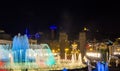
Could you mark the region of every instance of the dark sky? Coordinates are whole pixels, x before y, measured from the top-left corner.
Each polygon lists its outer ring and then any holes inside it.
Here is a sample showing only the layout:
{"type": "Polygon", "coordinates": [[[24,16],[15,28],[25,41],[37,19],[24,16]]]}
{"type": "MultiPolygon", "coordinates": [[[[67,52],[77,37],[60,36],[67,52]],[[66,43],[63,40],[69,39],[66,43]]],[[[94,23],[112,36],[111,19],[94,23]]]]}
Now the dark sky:
{"type": "Polygon", "coordinates": [[[78,34],[84,26],[88,27],[91,31],[94,31],[99,30],[100,34],[102,34],[102,36],[111,37],[119,37],[120,35],[119,26],[120,28],[120,10],[119,12],[120,7],[119,2],[111,1],[101,1],[99,2],[95,0],[85,0],[87,1],[82,0],[82,1],[75,2],[71,1],[55,1],[51,1],[41,2],[43,1],[35,2],[30,1],[28,2],[7,2],[1,3],[0,12],[0,28],[5,30],[7,33],[12,34],[17,34],[18,32],[22,33],[24,32],[26,27],[28,27],[31,32],[34,33],[39,31],[43,31],[44,32],[50,30],[49,27],[49,26],[54,24],[54,25],[58,26],[59,31],[61,29],[71,34],[78,34]]]}

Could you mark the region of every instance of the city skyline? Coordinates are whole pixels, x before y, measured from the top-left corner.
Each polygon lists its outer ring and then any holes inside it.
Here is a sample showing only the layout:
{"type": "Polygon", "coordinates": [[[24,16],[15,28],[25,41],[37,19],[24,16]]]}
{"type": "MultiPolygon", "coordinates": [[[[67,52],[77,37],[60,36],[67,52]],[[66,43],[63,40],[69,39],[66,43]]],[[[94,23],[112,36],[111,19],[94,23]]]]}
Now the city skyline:
{"type": "Polygon", "coordinates": [[[80,31],[85,27],[86,27],[91,30],[90,31],[94,32],[98,31],[101,35],[102,36],[108,38],[115,38],[119,37],[120,33],[119,32],[119,22],[120,24],[119,17],[120,15],[118,10],[119,6],[118,6],[117,2],[103,1],[105,2],[89,1],[81,1],[77,2],[61,2],[51,3],[53,2],[48,3],[44,2],[38,3],[24,3],[20,4],[20,3],[13,4],[13,3],[9,4],[7,4],[1,8],[0,17],[1,18],[0,25],[0,29],[2,29],[6,31],[6,32],[10,34],[14,34],[14,35],[20,32],[20,33],[24,33],[26,28],[28,28],[29,29],[31,33],[42,32],[48,32],[50,31],[49,26],[54,25],[55,25],[58,27],[57,32],[62,31],[64,31],[70,34],[79,34],[80,31]],[[14,5],[12,6],[11,4],[12,4],[14,5]]]}

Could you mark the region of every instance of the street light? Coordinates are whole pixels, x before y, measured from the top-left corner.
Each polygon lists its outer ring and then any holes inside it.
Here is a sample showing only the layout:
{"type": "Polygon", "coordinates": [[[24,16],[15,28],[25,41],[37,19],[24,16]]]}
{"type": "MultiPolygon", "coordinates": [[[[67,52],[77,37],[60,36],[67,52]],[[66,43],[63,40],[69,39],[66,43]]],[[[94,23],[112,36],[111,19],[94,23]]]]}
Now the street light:
{"type": "Polygon", "coordinates": [[[55,50],[53,48],[52,52],[55,53],[55,50]]]}
{"type": "Polygon", "coordinates": [[[84,29],[84,31],[88,31],[88,28],[84,27],[83,31],[84,29]]]}
{"type": "Polygon", "coordinates": [[[65,48],[65,49],[66,54],[69,50],[68,48],[65,48]]]}
{"type": "Polygon", "coordinates": [[[65,48],[65,60],[67,60],[67,52],[70,50],[67,48],[65,48]]]}

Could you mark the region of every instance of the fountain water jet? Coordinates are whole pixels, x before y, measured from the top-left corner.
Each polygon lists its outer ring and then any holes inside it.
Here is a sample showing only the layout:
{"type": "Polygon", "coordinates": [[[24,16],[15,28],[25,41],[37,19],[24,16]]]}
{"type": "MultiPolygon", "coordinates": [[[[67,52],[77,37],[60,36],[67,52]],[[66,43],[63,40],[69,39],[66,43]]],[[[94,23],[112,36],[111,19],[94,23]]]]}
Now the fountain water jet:
{"type": "MultiPolygon", "coordinates": [[[[81,64],[83,65],[81,65],[77,63],[79,61],[75,61],[75,58],[73,54],[71,60],[65,59],[67,60],[64,60],[60,59],[60,56],[58,56],[58,60],[57,64],[52,53],[48,45],[47,44],[43,44],[37,45],[39,44],[29,45],[28,39],[26,35],[22,36],[20,34],[18,35],[13,38],[12,49],[5,50],[0,48],[0,52],[1,56],[3,54],[2,58],[0,55],[0,59],[4,60],[8,60],[7,63],[5,63],[6,66],[4,67],[3,65],[3,68],[12,69],[16,71],[16,69],[18,70],[22,70],[27,68],[28,70],[39,69],[42,71],[45,70],[43,71],[54,70],[62,70],[65,66],[68,69],[72,69],[76,68],[80,67],[78,68],[86,67],[86,65],[81,64]],[[71,61],[72,59],[72,63],[71,65],[71,61]]],[[[80,55],[79,58],[80,59],[81,59],[80,55]]]]}
{"type": "Polygon", "coordinates": [[[25,62],[26,61],[25,58],[26,54],[26,50],[29,49],[29,44],[28,39],[26,35],[22,36],[21,37],[19,33],[17,37],[16,35],[13,39],[13,48],[12,46],[13,55],[14,59],[13,57],[15,63],[16,62],[25,62]]]}
{"type": "Polygon", "coordinates": [[[72,63],[73,65],[75,62],[74,54],[72,54],[72,59],[71,57],[72,63]]]}
{"type": "Polygon", "coordinates": [[[81,53],[79,53],[78,60],[79,64],[84,64],[82,62],[81,53]]]}
{"type": "Polygon", "coordinates": [[[95,71],[109,71],[108,67],[108,63],[106,62],[105,64],[98,61],[96,67],[95,71]]]}

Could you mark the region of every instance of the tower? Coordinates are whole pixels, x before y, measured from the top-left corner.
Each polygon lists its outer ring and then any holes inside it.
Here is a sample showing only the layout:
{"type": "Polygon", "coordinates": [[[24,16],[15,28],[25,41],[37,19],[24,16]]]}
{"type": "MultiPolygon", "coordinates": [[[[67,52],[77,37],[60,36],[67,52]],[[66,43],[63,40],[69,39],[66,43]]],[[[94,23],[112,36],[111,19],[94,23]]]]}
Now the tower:
{"type": "Polygon", "coordinates": [[[59,38],[60,48],[60,55],[63,60],[65,56],[64,55],[65,51],[64,50],[66,46],[65,44],[67,40],[68,42],[68,35],[66,33],[62,32],[59,34],[59,38]]]}
{"type": "Polygon", "coordinates": [[[86,51],[85,47],[86,43],[86,32],[80,32],[79,34],[79,38],[80,48],[82,59],[83,57],[84,56],[86,51]]]}
{"type": "Polygon", "coordinates": [[[55,36],[55,30],[58,28],[54,25],[52,25],[50,26],[51,32],[51,39],[53,40],[55,36]]]}

